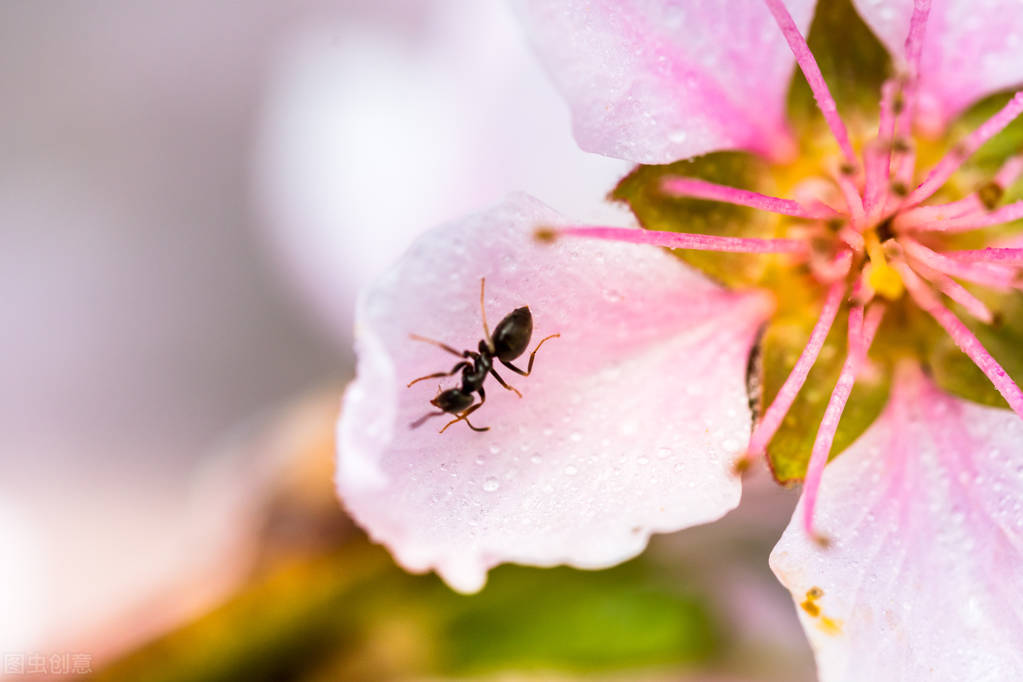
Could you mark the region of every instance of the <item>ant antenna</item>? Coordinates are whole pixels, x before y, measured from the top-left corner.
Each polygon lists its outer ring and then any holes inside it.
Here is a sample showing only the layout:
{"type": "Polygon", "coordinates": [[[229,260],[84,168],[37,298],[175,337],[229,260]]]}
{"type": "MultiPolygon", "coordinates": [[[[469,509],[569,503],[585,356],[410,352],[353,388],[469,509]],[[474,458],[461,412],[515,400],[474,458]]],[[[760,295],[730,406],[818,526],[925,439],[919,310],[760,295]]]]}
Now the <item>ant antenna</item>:
{"type": "Polygon", "coordinates": [[[484,302],[485,281],[485,277],[481,277],[481,281],[480,300],[482,319],[487,345],[490,350],[493,351],[495,347],[487,321],[484,302]]]}

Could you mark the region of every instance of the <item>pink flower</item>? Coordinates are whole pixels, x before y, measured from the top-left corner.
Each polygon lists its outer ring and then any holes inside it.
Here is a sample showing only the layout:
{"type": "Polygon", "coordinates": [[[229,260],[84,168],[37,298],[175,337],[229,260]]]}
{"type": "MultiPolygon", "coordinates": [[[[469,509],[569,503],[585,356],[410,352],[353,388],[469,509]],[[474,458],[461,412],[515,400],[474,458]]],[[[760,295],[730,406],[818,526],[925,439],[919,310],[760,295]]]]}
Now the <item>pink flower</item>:
{"type": "Polygon", "coordinates": [[[641,552],[649,535],[716,519],[738,504],[741,467],[766,454],[778,479],[806,479],[800,506],[770,560],[776,574],[794,595],[823,680],[1018,679],[1023,672],[1023,393],[1005,368],[1021,370],[1019,298],[1023,249],[994,241],[1012,233],[1002,226],[1023,217],[1023,203],[1002,200],[1023,169],[1022,157],[1007,155],[975,191],[955,192],[985,170],[965,163],[1023,111],[1023,92],[964,135],[951,124],[974,100],[1023,80],[1016,44],[1023,33],[1023,6],[1009,2],[856,1],[857,9],[890,50],[895,68],[867,106],[846,120],[813,55],[804,39],[814,10],[812,2],[532,0],[521,9],[540,55],[572,107],[577,140],[586,149],[650,165],[735,148],[761,156],[710,156],[694,164],[639,168],[614,191],[650,230],[576,225],[526,196],[430,232],[360,300],[357,318],[359,377],[347,393],[338,432],[338,490],[352,514],[410,570],[434,569],[459,590],[479,589],[488,568],[502,561],[600,568],[641,552]],[[523,397],[488,381],[485,406],[471,415],[481,434],[456,421],[443,433],[407,426],[429,411],[435,384],[410,380],[450,368],[458,361],[410,332],[473,350],[483,336],[477,286],[484,276],[491,324],[517,306],[531,307],[536,340],[560,332],[542,347],[528,379],[496,367],[523,397]],[[793,54],[825,121],[785,115],[793,54]],[[756,168],[757,184],[793,197],[781,198],[712,180],[737,159],[756,168]],[[695,198],[759,210],[727,224],[739,232],[721,235],[720,220],[695,198]],[[679,249],[693,268],[646,244],[679,249]]]}

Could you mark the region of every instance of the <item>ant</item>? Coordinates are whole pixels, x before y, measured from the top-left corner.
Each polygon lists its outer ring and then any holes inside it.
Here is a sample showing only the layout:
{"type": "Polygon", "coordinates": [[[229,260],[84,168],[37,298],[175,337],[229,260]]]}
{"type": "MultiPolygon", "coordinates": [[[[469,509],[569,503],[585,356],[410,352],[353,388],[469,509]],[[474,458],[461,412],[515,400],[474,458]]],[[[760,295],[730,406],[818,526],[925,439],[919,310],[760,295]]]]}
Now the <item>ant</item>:
{"type": "Polygon", "coordinates": [[[496,327],[492,336],[488,327],[484,303],[485,278],[481,278],[480,302],[485,338],[479,341],[478,352],[469,350],[459,351],[444,343],[411,333],[410,338],[435,345],[454,355],[464,358],[448,372],[439,372],[418,378],[408,383],[408,387],[422,380],[453,375],[461,370],[461,386],[441,391],[429,402],[441,411],[428,413],[411,424],[409,428],[416,428],[429,418],[447,413],[458,415],[441,429],[440,433],[459,421],[464,421],[473,431],[488,431],[489,427],[475,427],[467,418],[486,403],[486,395],[483,385],[488,375],[493,375],[500,385],[522,397],[519,391],[506,383],[494,369],[493,360],[498,359],[505,367],[522,376],[530,376],[535,356],[541,346],[549,339],[560,337],[560,333],[551,335],[540,341],[530,355],[525,372],[510,362],[523,354],[528,346],[532,335],[533,321],[528,305],[517,308],[503,318],[496,327]],[[480,402],[474,404],[474,393],[479,393],[480,402]]]}

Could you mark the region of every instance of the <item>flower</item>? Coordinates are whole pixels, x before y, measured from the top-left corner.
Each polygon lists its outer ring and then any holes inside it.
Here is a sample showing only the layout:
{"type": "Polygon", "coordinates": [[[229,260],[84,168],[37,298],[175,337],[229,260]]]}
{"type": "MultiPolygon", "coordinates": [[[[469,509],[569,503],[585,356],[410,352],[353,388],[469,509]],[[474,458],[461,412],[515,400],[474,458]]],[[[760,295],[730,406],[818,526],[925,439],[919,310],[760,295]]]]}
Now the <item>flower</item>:
{"type": "MultiPolygon", "coordinates": [[[[1020,552],[1023,548],[1023,396],[1019,294],[1023,249],[999,242],[1023,214],[1023,203],[1004,199],[1023,169],[1023,157],[1001,151],[997,169],[972,160],[1023,111],[1019,92],[961,138],[953,123],[974,100],[1023,79],[1012,45],[1023,28],[1023,7],[997,2],[980,10],[963,0],[855,4],[891,52],[895,73],[865,84],[830,81],[804,38],[815,7],[807,0],[755,4],[533,0],[521,8],[537,49],[571,106],[577,138],[583,148],[645,164],[611,195],[628,203],[645,229],[574,225],[529,197],[515,196],[494,210],[448,225],[424,237],[358,304],[359,378],[348,391],[339,428],[338,490],[355,517],[410,570],[434,569],[459,589],[478,589],[488,567],[502,561],[599,567],[640,552],[648,535],[715,519],[739,503],[739,469],[766,453],[777,479],[805,481],[800,503],[770,562],[794,596],[824,679],[1013,679],[1023,673],[1020,552]],[[439,349],[409,339],[409,333],[468,344],[482,336],[474,289],[485,275],[491,316],[528,303],[541,335],[562,334],[542,348],[534,374],[515,383],[523,398],[488,386],[486,435],[455,424],[442,435],[403,427],[421,415],[433,393],[401,384],[438,369],[439,349]],[[793,54],[825,123],[799,113],[800,80],[786,101],[793,54]],[[748,152],[676,163],[678,159],[727,149],[748,152]],[[663,251],[635,244],[681,249],[689,269],[663,251]],[[863,105],[863,91],[873,85],[875,107],[863,105]],[[975,191],[960,190],[988,173],[975,191]]],[[[833,1],[818,8],[818,22],[844,7],[833,1]]],[[[856,31],[847,11],[842,30],[856,31]]]]}

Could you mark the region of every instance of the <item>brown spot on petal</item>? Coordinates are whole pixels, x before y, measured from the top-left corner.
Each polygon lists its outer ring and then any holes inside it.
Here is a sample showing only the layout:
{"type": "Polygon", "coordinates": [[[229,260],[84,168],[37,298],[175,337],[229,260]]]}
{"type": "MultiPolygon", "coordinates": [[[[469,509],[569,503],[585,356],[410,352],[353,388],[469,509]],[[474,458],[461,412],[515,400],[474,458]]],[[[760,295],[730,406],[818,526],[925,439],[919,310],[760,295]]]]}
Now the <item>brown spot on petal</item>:
{"type": "Polygon", "coordinates": [[[743,476],[749,471],[752,465],[752,460],[747,454],[735,460],[732,466],[732,474],[738,476],[743,476]]]}
{"type": "Polygon", "coordinates": [[[820,609],[818,605],[811,599],[807,599],[800,604],[800,607],[808,614],[812,617],[817,618],[820,614],[820,609]]]}
{"type": "Polygon", "coordinates": [[[819,629],[826,634],[833,635],[841,634],[842,629],[842,625],[841,621],[830,618],[826,616],[822,616],[818,622],[819,629]]]}
{"type": "Polygon", "coordinates": [[[819,587],[815,586],[806,592],[806,598],[808,599],[815,600],[823,597],[823,590],[819,587]]]}

